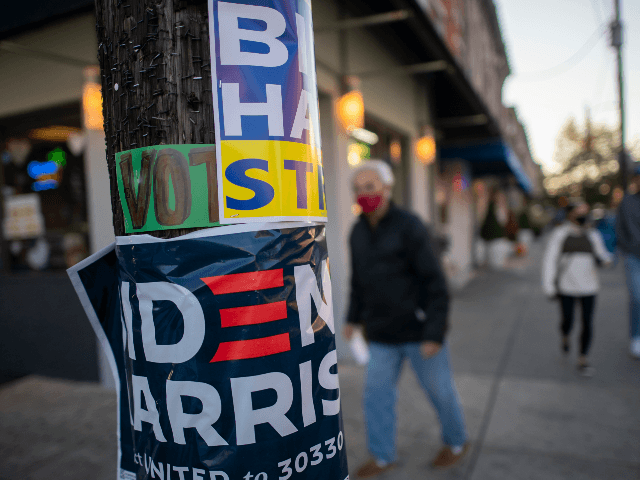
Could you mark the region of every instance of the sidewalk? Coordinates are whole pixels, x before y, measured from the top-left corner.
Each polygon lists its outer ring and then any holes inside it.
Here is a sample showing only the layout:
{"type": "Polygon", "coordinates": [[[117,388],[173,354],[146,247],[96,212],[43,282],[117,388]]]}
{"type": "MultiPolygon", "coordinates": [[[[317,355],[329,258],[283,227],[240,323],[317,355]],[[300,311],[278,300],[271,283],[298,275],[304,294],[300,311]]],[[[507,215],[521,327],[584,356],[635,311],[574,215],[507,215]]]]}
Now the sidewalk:
{"type": "MultiPolygon", "coordinates": [[[[596,306],[595,335],[591,358],[596,370],[594,378],[580,378],[575,369],[575,353],[579,329],[574,331],[571,357],[560,356],[557,305],[544,299],[539,285],[540,245],[534,246],[528,261],[513,262],[508,272],[481,272],[453,301],[449,339],[456,382],[464,406],[472,447],[461,465],[444,472],[429,470],[428,463],[440,447],[439,428],[433,411],[408,368],[404,370],[400,385],[398,434],[401,467],[379,479],[464,479],[471,480],[640,479],[640,362],[628,357],[626,294],[621,266],[602,275],[603,290],[596,306]]],[[[115,395],[94,384],[54,380],[32,376],[0,386],[0,479],[77,479],[114,480],[116,456],[115,395]]],[[[363,368],[348,364],[339,365],[346,442],[352,479],[357,466],[368,458],[361,404],[363,368]]]]}
{"type": "Polygon", "coordinates": [[[67,381],[35,376],[29,376],[0,387],[0,479],[5,480],[75,479],[114,480],[116,476],[117,437],[116,428],[116,397],[113,391],[106,390],[95,383],[67,381]]]}
{"type": "MultiPolygon", "coordinates": [[[[380,479],[466,479],[471,480],[640,479],[640,362],[628,356],[626,297],[622,265],[601,275],[603,289],[597,300],[594,341],[590,358],[597,371],[592,379],[577,375],[575,363],[579,328],[572,335],[572,354],[568,359],[561,356],[558,326],[559,306],[543,297],[539,281],[542,244],[534,245],[528,262],[515,261],[507,272],[481,272],[453,301],[449,339],[456,382],[462,401],[472,446],[462,464],[448,471],[432,471],[428,465],[441,446],[437,418],[407,365],[401,378],[398,408],[398,446],[401,466],[380,479]]],[[[358,465],[368,458],[361,404],[363,368],[350,365],[341,365],[340,377],[350,469],[353,475],[358,465]]]]}

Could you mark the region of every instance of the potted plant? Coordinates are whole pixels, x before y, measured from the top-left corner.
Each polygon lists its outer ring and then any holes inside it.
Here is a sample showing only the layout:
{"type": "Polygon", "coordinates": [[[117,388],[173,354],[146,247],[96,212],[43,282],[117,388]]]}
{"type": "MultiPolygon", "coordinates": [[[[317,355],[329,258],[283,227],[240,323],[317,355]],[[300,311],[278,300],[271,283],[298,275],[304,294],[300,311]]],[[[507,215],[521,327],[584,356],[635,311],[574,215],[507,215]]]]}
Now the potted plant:
{"type": "Polygon", "coordinates": [[[534,233],[526,207],[521,213],[518,218],[519,229],[517,237],[518,244],[524,244],[527,250],[529,249],[533,241],[534,233]]]}
{"type": "Polygon", "coordinates": [[[499,222],[496,213],[496,203],[492,200],[489,204],[486,216],[480,231],[480,237],[487,243],[487,258],[489,266],[495,269],[500,269],[504,267],[506,260],[511,249],[511,245],[508,239],[505,238],[505,229],[499,222]]]}

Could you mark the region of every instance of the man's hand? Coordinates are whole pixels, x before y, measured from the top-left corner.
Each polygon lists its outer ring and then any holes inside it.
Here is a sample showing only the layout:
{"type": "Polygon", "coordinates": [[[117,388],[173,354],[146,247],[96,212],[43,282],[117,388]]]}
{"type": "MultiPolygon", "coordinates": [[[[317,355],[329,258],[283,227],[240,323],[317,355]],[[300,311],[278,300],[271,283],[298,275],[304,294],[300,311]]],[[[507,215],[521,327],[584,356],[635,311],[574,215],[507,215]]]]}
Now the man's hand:
{"type": "Polygon", "coordinates": [[[344,326],[343,331],[343,335],[347,341],[350,341],[354,334],[357,327],[352,324],[348,323],[347,322],[344,326]]]}
{"type": "Polygon", "coordinates": [[[441,344],[431,341],[426,341],[421,343],[420,347],[421,355],[426,359],[435,356],[439,352],[441,348],[441,344]]]}

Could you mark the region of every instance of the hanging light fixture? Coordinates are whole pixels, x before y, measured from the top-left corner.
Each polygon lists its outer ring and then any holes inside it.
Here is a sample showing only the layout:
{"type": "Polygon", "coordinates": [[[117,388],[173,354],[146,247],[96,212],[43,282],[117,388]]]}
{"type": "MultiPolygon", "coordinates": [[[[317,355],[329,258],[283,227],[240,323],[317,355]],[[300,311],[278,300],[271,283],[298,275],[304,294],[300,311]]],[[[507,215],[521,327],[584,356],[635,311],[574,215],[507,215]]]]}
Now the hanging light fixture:
{"type": "Polygon", "coordinates": [[[415,154],[417,159],[422,163],[427,165],[432,164],[436,157],[436,143],[433,128],[429,126],[425,126],[423,129],[422,135],[417,141],[415,145],[415,154]]]}
{"type": "Polygon", "coordinates": [[[99,77],[99,68],[95,66],[86,67],[84,71],[85,81],[83,88],[83,95],[82,99],[84,123],[88,130],[103,130],[103,121],[102,100],[101,87],[97,80],[99,77]]]}
{"type": "Polygon", "coordinates": [[[364,106],[362,94],[359,90],[352,90],[338,99],[338,105],[337,112],[340,122],[345,130],[349,132],[364,127],[364,106]]]}
{"type": "Polygon", "coordinates": [[[345,131],[352,133],[355,129],[364,129],[364,105],[362,93],[359,89],[360,80],[354,76],[345,76],[342,80],[345,93],[338,99],[336,112],[339,120],[345,131]]]}

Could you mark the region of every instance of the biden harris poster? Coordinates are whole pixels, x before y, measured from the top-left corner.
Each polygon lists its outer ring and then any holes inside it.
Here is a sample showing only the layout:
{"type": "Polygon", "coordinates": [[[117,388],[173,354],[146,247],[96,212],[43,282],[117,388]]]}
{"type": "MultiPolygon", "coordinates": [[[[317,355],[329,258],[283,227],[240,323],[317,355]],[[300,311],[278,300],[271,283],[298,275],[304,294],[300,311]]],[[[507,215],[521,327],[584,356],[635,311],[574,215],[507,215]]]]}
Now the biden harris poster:
{"type": "Polygon", "coordinates": [[[203,230],[173,239],[160,239],[146,235],[118,237],[115,244],[69,269],[69,275],[104,350],[108,353],[118,389],[118,478],[177,480],[274,480],[303,479],[345,480],[348,476],[341,410],[328,258],[323,224],[289,223],[263,225],[247,224],[203,230]]]}

